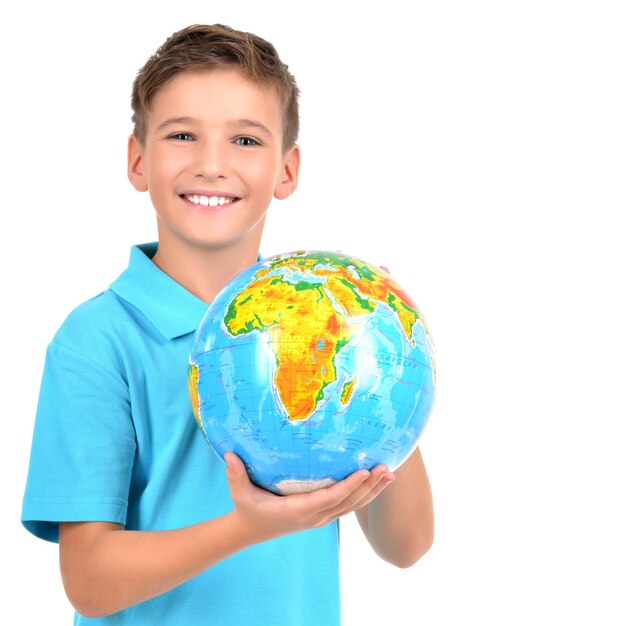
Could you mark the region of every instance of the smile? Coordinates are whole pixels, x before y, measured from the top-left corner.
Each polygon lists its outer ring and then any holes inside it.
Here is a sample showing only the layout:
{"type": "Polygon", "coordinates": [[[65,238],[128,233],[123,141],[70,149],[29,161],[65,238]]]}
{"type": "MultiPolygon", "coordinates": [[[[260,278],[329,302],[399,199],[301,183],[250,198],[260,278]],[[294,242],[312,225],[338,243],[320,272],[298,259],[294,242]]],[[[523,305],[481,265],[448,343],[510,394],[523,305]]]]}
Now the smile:
{"type": "Polygon", "coordinates": [[[213,196],[197,195],[182,195],[183,198],[196,205],[209,206],[214,207],[232,203],[238,199],[233,197],[213,196]]]}

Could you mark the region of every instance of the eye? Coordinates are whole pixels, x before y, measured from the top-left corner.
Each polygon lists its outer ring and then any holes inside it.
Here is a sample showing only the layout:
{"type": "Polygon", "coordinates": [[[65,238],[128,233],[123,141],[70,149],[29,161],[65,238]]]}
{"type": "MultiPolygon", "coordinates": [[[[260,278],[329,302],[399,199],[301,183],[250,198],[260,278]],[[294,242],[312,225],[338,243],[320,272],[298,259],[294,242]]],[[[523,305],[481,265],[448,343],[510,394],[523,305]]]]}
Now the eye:
{"type": "Polygon", "coordinates": [[[194,138],[193,137],[190,133],[184,132],[178,132],[171,135],[170,136],[171,139],[174,139],[180,141],[190,141],[194,138]]]}
{"type": "Polygon", "coordinates": [[[260,145],[258,141],[250,137],[246,136],[241,136],[243,137],[238,137],[235,141],[236,145],[247,146],[253,146],[260,145]]]}

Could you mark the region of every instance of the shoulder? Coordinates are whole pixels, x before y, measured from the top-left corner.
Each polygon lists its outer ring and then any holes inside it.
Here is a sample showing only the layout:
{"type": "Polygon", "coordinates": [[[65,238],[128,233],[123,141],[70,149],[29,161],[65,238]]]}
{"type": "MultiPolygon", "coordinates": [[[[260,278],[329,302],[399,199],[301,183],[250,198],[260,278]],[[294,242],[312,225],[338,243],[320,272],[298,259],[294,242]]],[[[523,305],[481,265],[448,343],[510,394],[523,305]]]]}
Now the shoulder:
{"type": "Polygon", "coordinates": [[[81,370],[89,364],[105,370],[121,380],[126,380],[125,374],[128,350],[139,341],[143,330],[142,325],[137,323],[128,304],[117,296],[112,290],[108,289],[81,304],[71,311],[53,338],[47,352],[47,360],[58,361],[65,365],[65,369],[71,369],[72,364],[80,364],[81,370]]]}
{"type": "Polygon", "coordinates": [[[54,336],[53,343],[57,343],[78,349],[86,341],[91,342],[96,335],[105,334],[114,326],[118,326],[121,321],[128,317],[123,308],[122,304],[112,291],[109,289],[84,302],[72,310],[54,336]]]}
{"type": "Polygon", "coordinates": [[[148,250],[152,244],[144,244],[140,246],[133,246],[128,267],[114,280],[108,288],[77,306],[69,313],[53,338],[53,342],[80,350],[82,345],[91,351],[93,342],[101,338],[123,337],[125,333],[133,333],[133,327],[137,327],[137,308],[130,303],[128,298],[120,297],[119,285],[124,284],[129,292],[134,293],[150,288],[151,277],[145,267],[149,265],[144,249],[148,250]]]}

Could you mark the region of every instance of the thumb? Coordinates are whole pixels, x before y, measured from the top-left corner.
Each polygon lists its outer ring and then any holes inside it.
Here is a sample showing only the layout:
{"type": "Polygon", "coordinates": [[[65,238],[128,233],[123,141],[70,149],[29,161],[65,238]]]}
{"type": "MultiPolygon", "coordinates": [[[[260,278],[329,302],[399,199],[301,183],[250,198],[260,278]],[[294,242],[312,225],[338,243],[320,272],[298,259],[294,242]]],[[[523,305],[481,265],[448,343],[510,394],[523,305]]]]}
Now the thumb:
{"type": "Polygon", "coordinates": [[[224,454],[224,459],[226,463],[226,475],[228,482],[232,485],[243,482],[244,483],[249,481],[245,467],[240,458],[236,454],[229,452],[224,454]]]}

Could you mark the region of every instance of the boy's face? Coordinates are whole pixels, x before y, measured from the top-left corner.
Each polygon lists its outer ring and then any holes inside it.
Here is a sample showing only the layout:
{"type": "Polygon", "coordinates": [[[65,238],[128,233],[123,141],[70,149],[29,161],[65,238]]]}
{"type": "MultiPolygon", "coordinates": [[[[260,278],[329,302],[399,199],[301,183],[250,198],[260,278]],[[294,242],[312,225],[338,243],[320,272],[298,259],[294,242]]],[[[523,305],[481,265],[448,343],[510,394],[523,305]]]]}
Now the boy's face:
{"type": "Polygon", "coordinates": [[[247,241],[258,248],[266,212],[273,196],[282,200],[296,189],[300,154],[296,146],[282,152],[282,115],[278,98],[272,89],[265,89],[248,80],[235,70],[221,69],[208,72],[179,73],[154,96],[149,115],[144,145],[132,136],[129,141],[129,178],[136,189],[149,192],[157,214],[160,246],[172,246],[181,251],[181,245],[217,249],[247,241]]]}

